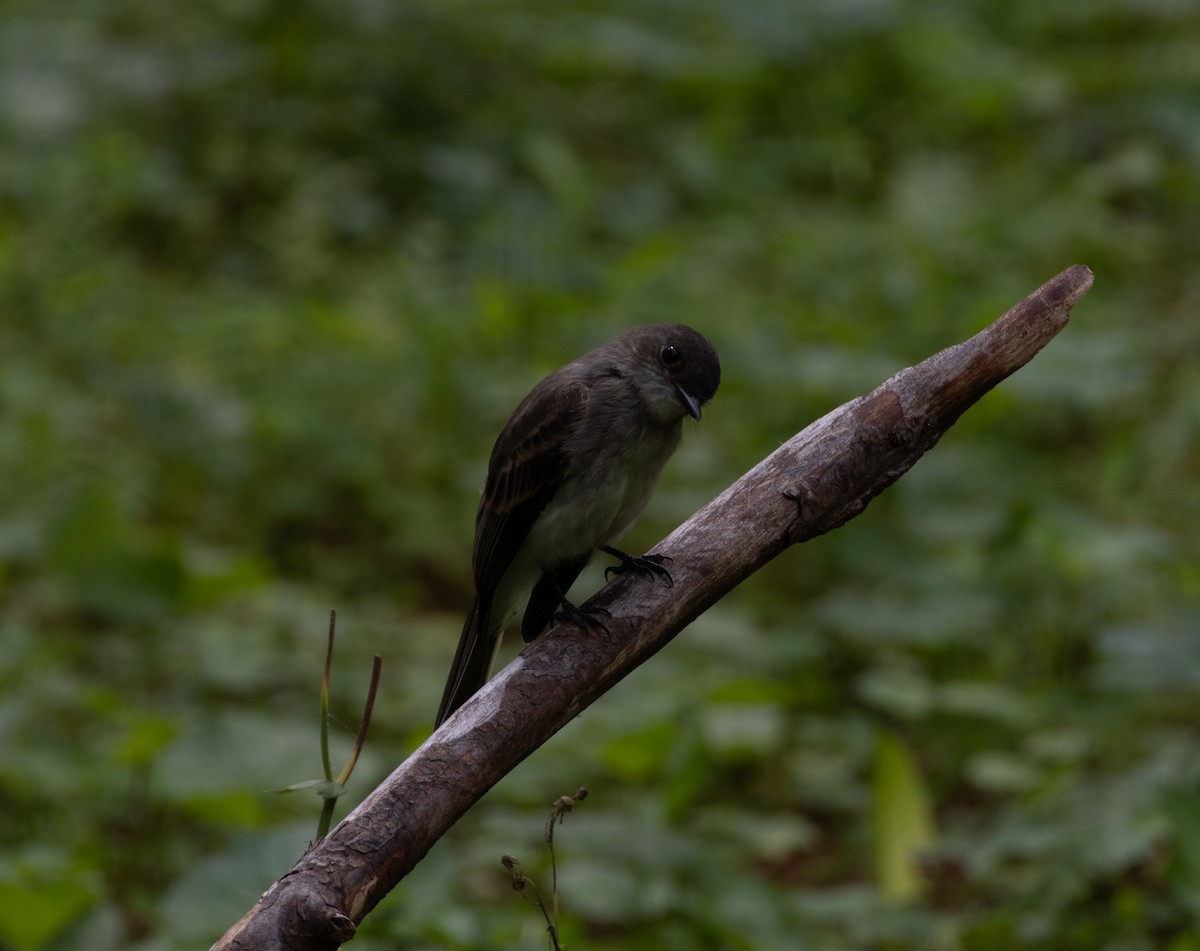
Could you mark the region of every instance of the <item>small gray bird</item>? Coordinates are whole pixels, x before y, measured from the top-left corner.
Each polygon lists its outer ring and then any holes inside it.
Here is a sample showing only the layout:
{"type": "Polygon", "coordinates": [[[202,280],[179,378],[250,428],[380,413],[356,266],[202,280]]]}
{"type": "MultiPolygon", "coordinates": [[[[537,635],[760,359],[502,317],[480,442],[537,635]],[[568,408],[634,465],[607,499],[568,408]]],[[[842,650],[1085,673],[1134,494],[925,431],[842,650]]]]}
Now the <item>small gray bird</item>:
{"type": "Polygon", "coordinates": [[[681,324],[653,324],[633,328],[557,370],[538,383],[513,413],[494,445],[477,514],[473,556],[475,593],[435,721],[438,726],[484,685],[503,632],[524,606],[521,630],[525,642],[538,637],[560,607],[567,618],[586,624],[590,618],[566,600],[568,589],[598,549],[619,558],[622,571],[630,568],[667,575],[655,556],[636,558],[611,548],[646,506],[667,460],[679,444],[683,417],[701,418],[701,406],[715,394],[720,380],[719,360],[711,344],[696,330],[681,324]]]}

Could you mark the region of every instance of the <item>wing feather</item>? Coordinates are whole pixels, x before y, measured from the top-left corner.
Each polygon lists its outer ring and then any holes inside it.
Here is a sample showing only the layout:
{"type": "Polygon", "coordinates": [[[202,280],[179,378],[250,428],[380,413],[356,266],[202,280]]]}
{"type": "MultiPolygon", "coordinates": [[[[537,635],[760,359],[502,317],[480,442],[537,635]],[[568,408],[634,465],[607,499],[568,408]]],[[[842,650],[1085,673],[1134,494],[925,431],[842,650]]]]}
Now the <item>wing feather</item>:
{"type": "Polygon", "coordinates": [[[585,383],[577,381],[564,385],[552,376],[534,389],[513,414],[494,446],[483,494],[477,514],[473,566],[476,590],[481,597],[490,596],[527,536],[534,522],[550,501],[560,485],[565,472],[564,445],[586,416],[589,390],[585,383]]]}

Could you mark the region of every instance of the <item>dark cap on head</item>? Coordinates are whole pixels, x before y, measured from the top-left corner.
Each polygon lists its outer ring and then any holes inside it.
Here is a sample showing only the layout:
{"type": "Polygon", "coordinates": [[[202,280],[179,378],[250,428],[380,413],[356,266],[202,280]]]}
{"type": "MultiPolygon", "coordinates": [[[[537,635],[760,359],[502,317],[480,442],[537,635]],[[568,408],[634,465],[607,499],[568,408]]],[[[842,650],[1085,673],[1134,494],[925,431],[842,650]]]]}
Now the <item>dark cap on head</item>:
{"type": "Polygon", "coordinates": [[[715,350],[706,338],[691,327],[681,324],[659,324],[644,328],[653,331],[659,346],[658,360],[668,378],[674,386],[689,415],[699,420],[701,406],[715,395],[720,381],[720,363],[715,350]]]}

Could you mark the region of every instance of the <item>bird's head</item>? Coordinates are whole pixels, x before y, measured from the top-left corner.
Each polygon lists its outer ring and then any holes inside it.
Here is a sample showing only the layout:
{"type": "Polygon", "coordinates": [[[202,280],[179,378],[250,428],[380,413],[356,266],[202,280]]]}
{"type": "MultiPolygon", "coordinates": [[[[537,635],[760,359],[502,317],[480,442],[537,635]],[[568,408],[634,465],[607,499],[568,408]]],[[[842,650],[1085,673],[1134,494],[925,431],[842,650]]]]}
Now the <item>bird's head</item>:
{"type": "Polygon", "coordinates": [[[651,414],[662,423],[675,423],[685,415],[700,419],[702,405],[714,396],[720,381],[720,364],[715,350],[704,336],[690,327],[680,324],[654,324],[633,328],[622,335],[636,359],[640,370],[637,376],[640,394],[651,414]]]}

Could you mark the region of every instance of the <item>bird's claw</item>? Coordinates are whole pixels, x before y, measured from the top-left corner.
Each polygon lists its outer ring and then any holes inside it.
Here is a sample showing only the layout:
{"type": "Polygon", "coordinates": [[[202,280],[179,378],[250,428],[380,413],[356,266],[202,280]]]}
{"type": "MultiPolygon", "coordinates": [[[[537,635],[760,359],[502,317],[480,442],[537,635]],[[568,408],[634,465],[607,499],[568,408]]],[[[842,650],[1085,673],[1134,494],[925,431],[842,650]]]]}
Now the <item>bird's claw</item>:
{"type": "Polygon", "coordinates": [[[641,556],[633,556],[608,546],[602,546],[601,550],[619,560],[620,564],[606,567],[604,573],[606,582],[611,580],[610,576],[618,576],[630,571],[635,571],[647,577],[664,579],[668,585],[673,585],[673,578],[662,562],[672,560],[667,556],[652,553],[641,556]]]}
{"type": "Polygon", "coordinates": [[[596,606],[577,606],[564,599],[561,604],[561,610],[553,615],[553,620],[560,622],[570,622],[585,630],[589,628],[598,628],[606,634],[610,633],[599,615],[611,617],[611,613],[607,609],[596,606]]]}

